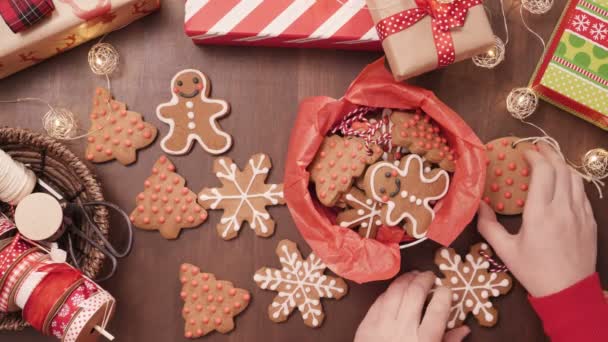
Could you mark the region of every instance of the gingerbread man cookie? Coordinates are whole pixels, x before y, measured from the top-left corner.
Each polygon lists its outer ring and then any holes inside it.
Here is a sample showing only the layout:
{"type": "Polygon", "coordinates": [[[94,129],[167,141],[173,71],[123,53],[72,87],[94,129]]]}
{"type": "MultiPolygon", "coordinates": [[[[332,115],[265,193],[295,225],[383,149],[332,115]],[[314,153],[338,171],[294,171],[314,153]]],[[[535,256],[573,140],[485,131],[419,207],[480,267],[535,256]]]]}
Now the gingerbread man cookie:
{"type": "Polygon", "coordinates": [[[190,150],[194,141],[198,141],[207,152],[217,155],[226,152],[232,144],[232,137],[221,129],[217,121],[220,118],[227,115],[230,109],[227,101],[209,98],[211,90],[211,84],[207,76],[198,70],[187,69],[181,71],[174,76],[171,82],[173,96],[170,102],[164,103],[157,107],[157,117],[163,122],[170,125],[169,133],[161,140],[161,147],[167,153],[177,155],[185,154],[190,150]]]}
{"type": "Polygon", "coordinates": [[[309,167],[311,181],[315,183],[316,193],[319,200],[323,205],[330,207],[335,205],[342,195],[350,189],[355,179],[363,174],[367,166],[380,158],[383,152],[379,146],[375,145],[371,146],[372,154],[369,156],[363,139],[351,137],[343,137],[336,135],[325,137],[314,159],[309,167]]]}
{"type": "Polygon", "coordinates": [[[438,200],[444,197],[448,190],[449,184],[449,177],[446,171],[441,169],[435,169],[424,173],[424,163],[421,157],[415,154],[411,154],[394,163],[382,162],[374,164],[368,168],[365,176],[366,194],[377,201],[385,204],[382,210],[382,218],[384,223],[390,226],[397,226],[404,218],[407,234],[415,238],[421,238],[425,236],[434,216],[434,212],[429,202],[438,200]]]}
{"type": "Polygon", "coordinates": [[[453,172],[455,169],[455,156],[454,152],[447,144],[447,140],[441,133],[439,128],[428,115],[423,115],[419,110],[415,113],[410,113],[398,111],[394,111],[391,115],[390,119],[392,124],[391,129],[392,142],[393,146],[403,146],[408,148],[410,152],[418,154],[425,157],[429,162],[437,164],[446,171],[453,172]]]}
{"type": "Polygon", "coordinates": [[[530,167],[524,157],[524,151],[531,149],[537,149],[536,145],[529,142],[519,142],[520,139],[516,137],[504,137],[489,142],[486,146],[486,154],[488,158],[487,165],[487,174],[483,200],[487,203],[498,213],[505,215],[513,215],[522,214],[527,196],[530,179],[530,167]]]}

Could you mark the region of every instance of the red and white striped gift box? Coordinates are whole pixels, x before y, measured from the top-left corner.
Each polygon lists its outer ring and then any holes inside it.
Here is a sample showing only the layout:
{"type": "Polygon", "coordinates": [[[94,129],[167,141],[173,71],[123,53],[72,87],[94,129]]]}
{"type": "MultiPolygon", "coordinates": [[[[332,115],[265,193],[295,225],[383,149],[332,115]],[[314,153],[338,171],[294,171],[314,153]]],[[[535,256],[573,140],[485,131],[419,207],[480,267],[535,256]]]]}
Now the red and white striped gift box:
{"type": "Polygon", "coordinates": [[[185,32],[198,44],[246,45],[364,50],[381,50],[381,45],[374,25],[364,0],[187,0],[185,15],[185,32]]]}

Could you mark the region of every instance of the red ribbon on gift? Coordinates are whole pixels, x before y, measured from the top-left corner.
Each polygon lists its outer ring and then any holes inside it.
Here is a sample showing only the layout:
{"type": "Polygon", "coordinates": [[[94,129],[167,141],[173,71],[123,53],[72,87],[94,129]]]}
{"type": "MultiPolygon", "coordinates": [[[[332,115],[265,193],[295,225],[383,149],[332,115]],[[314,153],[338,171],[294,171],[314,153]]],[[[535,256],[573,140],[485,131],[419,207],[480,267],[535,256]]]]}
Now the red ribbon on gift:
{"type": "Polygon", "coordinates": [[[431,17],[431,24],[438,57],[438,66],[443,67],[454,63],[455,59],[455,51],[450,30],[457,27],[462,27],[465,22],[467,13],[470,8],[481,4],[482,0],[455,0],[450,3],[441,3],[436,0],[415,0],[417,7],[411,8],[395,14],[379,21],[376,26],[380,39],[383,40],[392,35],[400,32],[412,26],[428,15],[431,17]]]}

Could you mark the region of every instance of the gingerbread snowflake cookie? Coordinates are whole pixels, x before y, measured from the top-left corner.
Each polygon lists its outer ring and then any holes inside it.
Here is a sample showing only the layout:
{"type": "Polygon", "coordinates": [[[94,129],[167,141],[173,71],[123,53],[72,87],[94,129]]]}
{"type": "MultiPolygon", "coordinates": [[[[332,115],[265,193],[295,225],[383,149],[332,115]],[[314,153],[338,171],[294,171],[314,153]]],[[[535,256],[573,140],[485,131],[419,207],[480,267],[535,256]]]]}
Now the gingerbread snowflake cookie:
{"type": "Polygon", "coordinates": [[[221,129],[217,121],[218,119],[227,115],[230,109],[227,101],[209,98],[211,90],[211,84],[207,76],[198,70],[188,69],[179,72],[172,79],[171,84],[173,96],[170,102],[159,105],[156,112],[159,119],[170,126],[169,133],[161,140],[161,147],[167,153],[177,155],[185,154],[190,150],[194,141],[198,141],[205,150],[212,154],[221,154],[227,151],[233,142],[230,135],[221,129]]]}
{"type": "Polygon", "coordinates": [[[482,326],[490,327],[496,324],[498,317],[498,311],[494,308],[490,298],[508,293],[512,286],[512,278],[506,273],[489,272],[490,263],[482,256],[481,252],[485,252],[487,256],[492,256],[492,251],[486,243],[479,243],[470,247],[470,251],[463,260],[452,248],[442,248],[437,251],[435,257],[435,262],[445,277],[436,279],[436,285],[448,287],[452,290],[452,304],[447,325],[449,329],[461,326],[469,313],[473,314],[482,326]]]}
{"type": "Polygon", "coordinates": [[[305,325],[315,328],[320,326],[325,318],[320,298],[331,298],[340,299],[348,292],[348,287],[342,278],[323,275],[327,266],[312,252],[305,261],[302,257],[295,243],[288,240],[283,240],[277,246],[276,253],[282,265],[282,269],[261,268],[254,274],[254,280],[259,287],[265,290],[270,290],[279,292],[268,308],[268,314],[270,319],[275,322],[284,322],[296,307],[300,311],[305,325]]]}
{"type": "Polygon", "coordinates": [[[90,115],[91,123],[87,138],[87,145],[85,155],[87,160],[96,163],[100,163],[116,159],[125,166],[134,162],[137,158],[136,151],[149,145],[153,142],[157,134],[157,128],[150,124],[143,121],[141,114],[127,110],[126,105],[113,99],[108,89],[102,88],[96,88],[93,100],[93,109],[90,115]]]}
{"type": "Polygon", "coordinates": [[[350,189],[353,183],[354,179],[362,175],[369,164],[371,164],[380,158],[383,151],[376,145],[371,146],[371,155],[366,148],[364,140],[359,138],[347,137],[343,137],[336,135],[325,137],[314,159],[309,167],[310,177],[311,181],[315,183],[316,194],[319,200],[323,205],[331,207],[335,205],[342,195],[350,189]]]}
{"type": "Polygon", "coordinates": [[[532,149],[537,149],[536,145],[529,142],[519,142],[520,139],[516,137],[504,137],[492,141],[486,144],[486,154],[488,158],[487,165],[487,174],[483,200],[487,203],[498,213],[506,215],[514,215],[521,214],[525,205],[530,181],[530,167],[524,156],[524,151],[532,149]]]}
{"type": "Polygon", "coordinates": [[[410,152],[418,154],[425,157],[429,162],[437,164],[442,168],[450,172],[454,172],[455,168],[455,153],[447,144],[447,140],[441,133],[440,129],[432,120],[428,115],[423,115],[419,110],[415,113],[410,113],[398,111],[393,111],[390,118],[392,124],[391,129],[392,142],[393,146],[400,146],[407,147],[410,152]]]}
{"type": "Polygon", "coordinates": [[[158,230],[165,239],[176,239],[182,229],[197,227],[207,219],[207,212],[196,202],[196,194],[186,187],[184,178],[175,172],[175,167],[167,157],[161,156],[153,167],[152,174],[144,183],[144,191],[136,196],[136,207],[130,215],[131,220],[137,228],[148,230],[158,230]]]}
{"type": "Polygon", "coordinates": [[[265,182],[271,167],[270,157],[261,153],[255,155],[250,158],[245,168],[241,171],[230,158],[218,158],[214,163],[214,171],[223,186],[219,188],[205,188],[199,194],[199,204],[208,209],[223,209],[224,213],[217,227],[217,232],[223,239],[228,240],[235,238],[238,234],[244,221],[249,222],[250,227],[255,230],[257,236],[268,237],[274,233],[275,222],[267,211],[265,206],[284,204],[283,184],[266,184],[265,182]]]}
{"type": "Polygon", "coordinates": [[[350,208],[341,212],[337,215],[336,222],[339,226],[349,228],[357,229],[361,237],[372,238],[374,239],[380,226],[382,226],[381,213],[381,203],[367,197],[365,193],[357,188],[352,187],[350,191],[343,196],[342,201],[350,208]]]}
{"type": "Polygon", "coordinates": [[[450,180],[446,170],[436,169],[425,172],[424,162],[422,158],[414,153],[402,158],[400,162],[379,162],[369,167],[365,176],[366,193],[373,199],[384,204],[382,211],[382,221],[389,226],[398,226],[403,220],[407,234],[415,238],[421,238],[425,236],[430,225],[434,218],[434,212],[430,205],[431,201],[435,201],[444,197],[448,190],[450,180]]]}
{"type": "Polygon", "coordinates": [[[182,285],[181,298],[185,303],[182,311],[182,315],[185,321],[185,338],[197,338],[206,335],[214,330],[226,334],[235,328],[234,318],[248,307],[251,297],[248,291],[239,288],[235,288],[231,282],[217,280],[213,274],[201,272],[199,268],[190,264],[182,264],[180,270],[180,281],[182,285]]]}

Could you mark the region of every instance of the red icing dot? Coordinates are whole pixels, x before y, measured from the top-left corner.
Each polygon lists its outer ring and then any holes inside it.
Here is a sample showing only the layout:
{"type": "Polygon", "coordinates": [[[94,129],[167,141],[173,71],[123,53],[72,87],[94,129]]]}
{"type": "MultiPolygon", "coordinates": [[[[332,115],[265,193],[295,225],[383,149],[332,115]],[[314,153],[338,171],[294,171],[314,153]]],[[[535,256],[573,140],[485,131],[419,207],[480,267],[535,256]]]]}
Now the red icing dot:
{"type": "Polygon", "coordinates": [[[342,177],[340,181],[342,184],[347,184],[348,182],[348,181],[347,177],[342,177]]]}
{"type": "Polygon", "coordinates": [[[215,324],[217,325],[221,325],[222,323],[222,319],[218,317],[219,318],[215,318],[215,324]]]}
{"type": "Polygon", "coordinates": [[[230,296],[232,296],[236,295],[236,289],[232,288],[233,289],[230,289],[228,293],[229,293],[230,296]]]}
{"type": "Polygon", "coordinates": [[[348,140],[344,140],[344,144],[342,144],[346,147],[348,147],[350,145],[350,141],[348,140]]]}
{"type": "Polygon", "coordinates": [[[451,154],[450,154],[447,159],[450,161],[453,161],[454,160],[454,156],[451,154]]]}
{"type": "Polygon", "coordinates": [[[352,164],[351,166],[351,170],[353,171],[357,170],[358,166],[356,164],[352,164]]]}
{"type": "Polygon", "coordinates": [[[341,165],[341,167],[340,167],[342,171],[346,171],[348,169],[348,165],[341,165]]]}
{"type": "Polygon", "coordinates": [[[416,131],[412,132],[412,137],[417,138],[419,136],[418,132],[414,132],[416,131]]]}
{"type": "Polygon", "coordinates": [[[319,179],[319,184],[321,184],[325,183],[325,179],[326,178],[322,177],[320,178],[319,179]]]}
{"type": "Polygon", "coordinates": [[[178,197],[174,198],[174,203],[177,204],[180,202],[180,198],[176,198],[178,197]]]}
{"type": "Polygon", "coordinates": [[[494,174],[497,176],[501,176],[503,173],[502,169],[498,168],[497,167],[494,171],[494,174]]]}
{"type": "Polygon", "coordinates": [[[516,170],[516,164],[512,162],[508,164],[508,169],[512,171],[516,170]]]}
{"type": "Polygon", "coordinates": [[[99,144],[98,146],[97,144],[95,148],[97,152],[101,152],[103,149],[103,145],[99,144]]]}
{"type": "Polygon", "coordinates": [[[337,157],[339,157],[339,158],[343,156],[343,152],[342,151],[338,151],[337,153],[337,157]]]}
{"type": "Polygon", "coordinates": [[[167,203],[168,201],[168,200],[167,196],[163,196],[161,199],[161,200],[163,203],[167,203]]]}
{"type": "Polygon", "coordinates": [[[173,191],[173,187],[171,186],[167,186],[166,188],[166,192],[168,193],[172,193],[173,191]]]}
{"type": "Polygon", "coordinates": [[[330,160],[328,164],[331,168],[332,167],[335,166],[336,162],[334,160],[330,160]]]}
{"type": "Polygon", "coordinates": [[[336,142],[335,141],[331,141],[329,145],[330,145],[331,149],[332,148],[336,147],[336,142]]]}
{"type": "Polygon", "coordinates": [[[187,220],[189,223],[193,223],[194,222],[194,218],[193,216],[189,216],[188,215],[187,220]]]}
{"type": "Polygon", "coordinates": [[[192,280],[191,283],[192,286],[195,287],[199,284],[198,283],[196,280],[192,280]]]}
{"type": "Polygon", "coordinates": [[[160,216],[158,219],[158,221],[162,224],[164,224],[166,222],[166,218],[164,216],[160,216]]]}
{"type": "Polygon", "coordinates": [[[89,153],[88,155],[87,153],[87,160],[93,160],[94,158],[93,154],[89,153]]]}
{"type": "Polygon", "coordinates": [[[173,184],[176,185],[180,182],[179,178],[177,177],[176,176],[173,180],[173,184]]]}
{"type": "Polygon", "coordinates": [[[239,309],[241,307],[241,303],[240,302],[236,302],[232,305],[237,309],[239,309]]]}
{"type": "Polygon", "coordinates": [[[221,296],[221,295],[217,297],[217,302],[222,303],[224,299],[223,296],[221,296]]]}
{"type": "Polygon", "coordinates": [[[136,117],[133,117],[130,119],[130,123],[134,125],[136,124],[138,120],[137,119],[136,117]]]}
{"type": "Polygon", "coordinates": [[[192,332],[188,331],[189,332],[186,332],[184,336],[187,338],[192,338],[193,336],[192,332]]]}
{"type": "Polygon", "coordinates": [[[488,166],[489,166],[490,162],[490,160],[489,159],[485,161],[485,165],[488,166]]]}
{"type": "Polygon", "coordinates": [[[208,307],[209,311],[213,313],[215,313],[217,309],[214,305],[212,305],[208,307]]]}
{"type": "Polygon", "coordinates": [[[486,147],[488,151],[492,151],[494,149],[493,145],[490,144],[489,143],[486,147]]]}
{"type": "Polygon", "coordinates": [[[90,135],[87,139],[89,143],[91,143],[95,142],[95,137],[91,136],[90,135]]]}
{"type": "Polygon", "coordinates": [[[145,188],[146,187],[150,187],[151,186],[151,182],[148,180],[147,179],[144,183],[145,188]]]}
{"type": "Polygon", "coordinates": [[[181,189],[181,194],[184,195],[188,194],[189,193],[189,189],[185,187],[181,189]]]}
{"type": "Polygon", "coordinates": [[[187,278],[185,277],[183,277],[179,280],[183,283],[186,283],[187,282],[187,278]]]}
{"type": "Polygon", "coordinates": [[[115,145],[119,145],[120,144],[120,140],[118,139],[113,139],[113,142],[111,142],[115,145]]]}
{"type": "Polygon", "coordinates": [[[198,294],[194,293],[196,294],[192,294],[192,296],[191,296],[193,300],[199,299],[197,298],[199,297],[198,294]]]}
{"type": "Polygon", "coordinates": [[[203,285],[203,291],[208,292],[209,290],[209,289],[208,285],[203,285]]]}
{"type": "Polygon", "coordinates": [[[529,174],[529,169],[527,168],[523,168],[520,173],[522,176],[527,177],[529,174]]]}
{"type": "Polygon", "coordinates": [[[169,171],[173,171],[175,170],[175,166],[173,165],[168,165],[167,168],[169,171]]]}
{"type": "Polygon", "coordinates": [[[490,189],[491,187],[491,191],[495,192],[499,191],[499,185],[497,183],[493,183],[492,185],[491,183],[490,189]]]}
{"type": "Polygon", "coordinates": [[[506,157],[507,156],[503,153],[499,153],[498,155],[498,159],[500,160],[504,160],[506,157]]]}
{"type": "Polygon", "coordinates": [[[525,183],[521,185],[520,188],[522,191],[527,191],[528,189],[528,184],[525,184],[525,183]]]}
{"type": "Polygon", "coordinates": [[[127,138],[124,142],[124,145],[127,147],[131,147],[132,145],[132,141],[128,139],[127,138]]]}
{"type": "Polygon", "coordinates": [[[197,329],[196,334],[197,336],[201,336],[203,333],[202,329],[197,329]]]}
{"type": "Polygon", "coordinates": [[[325,192],[321,192],[319,195],[319,197],[323,199],[326,198],[327,194],[325,192]]]}
{"type": "Polygon", "coordinates": [[[154,214],[158,213],[159,210],[158,207],[154,206],[152,206],[152,209],[151,209],[154,214]]]}
{"type": "Polygon", "coordinates": [[[205,316],[204,316],[202,320],[202,321],[204,324],[208,324],[209,322],[209,318],[205,316]]]}
{"type": "Polygon", "coordinates": [[[510,199],[512,197],[512,193],[507,191],[507,192],[504,193],[504,197],[507,199],[510,199]]]}
{"type": "Polygon", "coordinates": [[[216,286],[217,289],[220,290],[224,287],[223,286],[222,283],[217,283],[216,286]]]}
{"type": "Polygon", "coordinates": [[[389,200],[389,199],[388,195],[384,195],[382,198],[383,203],[384,202],[388,202],[389,200]]]}
{"type": "Polygon", "coordinates": [[[105,153],[107,156],[111,156],[113,152],[112,151],[111,149],[107,149],[106,148],[105,153]]]}
{"type": "Polygon", "coordinates": [[[150,218],[148,217],[144,217],[143,221],[144,223],[145,224],[149,224],[150,222],[150,218]]]}
{"type": "Polygon", "coordinates": [[[145,130],[143,134],[143,137],[147,139],[151,138],[152,135],[150,131],[149,130],[145,130]]]}
{"type": "Polygon", "coordinates": [[[516,202],[517,206],[519,207],[523,207],[525,205],[525,201],[522,199],[518,199],[516,202]]]}
{"type": "Polygon", "coordinates": [[[161,186],[157,184],[157,185],[154,186],[154,190],[157,192],[160,192],[161,188],[161,186]]]}
{"type": "Polygon", "coordinates": [[[247,293],[242,296],[242,297],[244,301],[249,301],[250,299],[250,295],[247,293]]]}
{"type": "Polygon", "coordinates": [[[165,157],[164,155],[160,157],[159,160],[160,164],[164,164],[167,160],[166,155],[165,157]]]}
{"type": "Polygon", "coordinates": [[[181,292],[180,295],[180,297],[184,298],[187,297],[187,293],[185,292],[181,292]]]}
{"type": "Polygon", "coordinates": [[[509,143],[507,139],[503,139],[502,141],[501,139],[501,143],[503,146],[507,146],[509,143]]]}
{"type": "Polygon", "coordinates": [[[505,181],[506,184],[509,185],[513,185],[514,182],[512,178],[507,178],[505,181]]]}
{"type": "Polygon", "coordinates": [[[127,111],[123,109],[123,110],[120,111],[120,115],[123,117],[125,117],[127,115],[127,111]]]}
{"type": "Polygon", "coordinates": [[[224,311],[225,314],[229,314],[231,311],[232,310],[228,307],[224,307],[223,311],[224,311]]]}
{"type": "Polygon", "coordinates": [[[179,223],[182,221],[182,217],[180,216],[176,216],[175,219],[176,222],[179,223]]]}
{"type": "Polygon", "coordinates": [[[332,180],[336,180],[338,176],[336,173],[332,173],[330,176],[332,180]]]}
{"type": "Polygon", "coordinates": [[[128,128],[127,131],[128,134],[131,135],[132,135],[134,131],[132,130],[134,129],[128,128]]]}
{"type": "Polygon", "coordinates": [[[209,278],[209,274],[207,273],[205,273],[201,275],[203,280],[208,280],[209,278]]]}
{"type": "Polygon", "coordinates": [[[331,190],[335,190],[336,189],[336,185],[333,183],[329,185],[329,189],[331,190]]]}
{"type": "Polygon", "coordinates": [[[152,201],[154,201],[158,200],[158,195],[156,194],[152,194],[151,197],[152,201]]]}
{"type": "Polygon", "coordinates": [[[166,207],[165,208],[165,212],[169,214],[173,212],[173,208],[169,206],[168,206],[166,207]]]}
{"type": "Polygon", "coordinates": [[[490,198],[486,196],[486,197],[483,198],[484,202],[486,202],[488,204],[492,203],[491,202],[490,198]]]}
{"type": "Polygon", "coordinates": [[[504,204],[501,202],[500,202],[496,204],[496,209],[499,211],[503,211],[504,209],[504,204]]]}
{"type": "Polygon", "coordinates": [[[137,129],[141,131],[142,130],[145,128],[144,124],[140,122],[137,126],[137,129]]]}
{"type": "Polygon", "coordinates": [[[115,124],[117,122],[116,118],[112,116],[113,117],[110,117],[109,121],[111,124],[115,124]]]}
{"type": "Polygon", "coordinates": [[[364,146],[362,145],[364,144],[359,143],[358,145],[357,143],[357,148],[358,150],[362,150],[364,146]]]}

